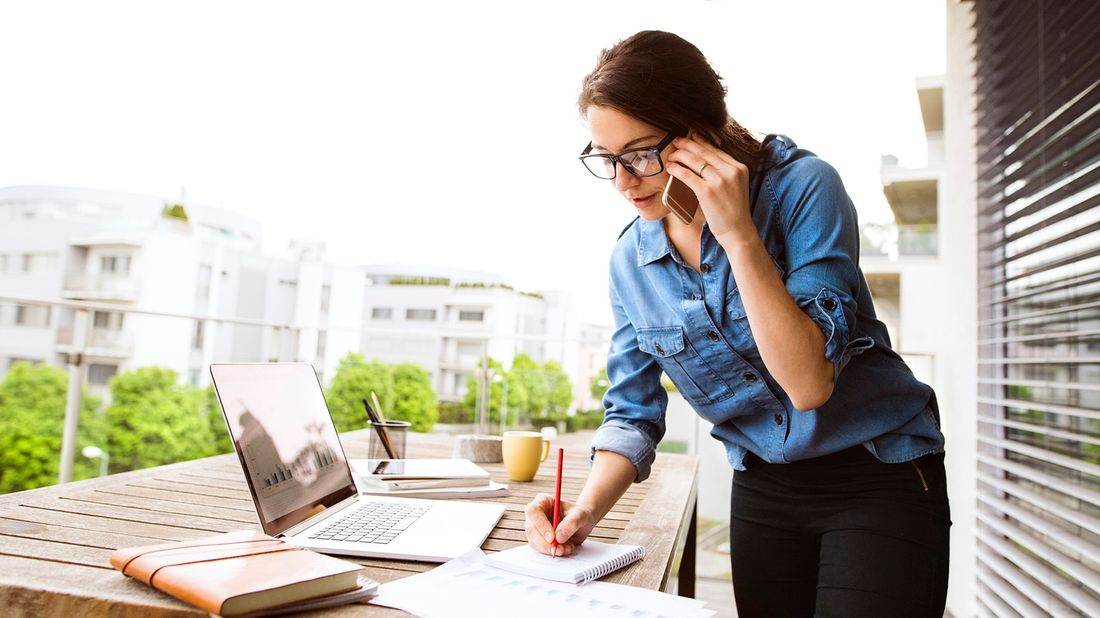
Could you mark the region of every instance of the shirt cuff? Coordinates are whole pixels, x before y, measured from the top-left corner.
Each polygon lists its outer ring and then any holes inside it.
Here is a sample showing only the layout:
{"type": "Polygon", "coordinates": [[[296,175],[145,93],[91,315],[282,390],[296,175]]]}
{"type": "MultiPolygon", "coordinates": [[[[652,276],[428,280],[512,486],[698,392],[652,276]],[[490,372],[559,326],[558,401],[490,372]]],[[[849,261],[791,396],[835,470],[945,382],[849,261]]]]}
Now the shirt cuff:
{"type": "Polygon", "coordinates": [[[617,453],[629,459],[634,465],[637,471],[635,482],[642,482],[649,476],[652,464],[655,459],[656,446],[653,442],[644,432],[626,423],[612,420],[604,423],[597,430],[592,441],[590,455],[590,464],[597,450],[603,450],[617,453]]]}
{"type": "Polygon", "coordinates": [[[838,296],[827,289],[822,289],[814,299],[814,310],[810,312],[810,317],[821,329],[826,339],[825,358],[834,364],[834,380],[839,377],[841,371],[853,357],[861,354],[875,345],[875,340],[870,337],[861,337],[850,341],[850,333],[844,313],[844,309],[838,296]]]}
{"type": "Polygon", "coordinates": [[[825,357],[831,362],[839,366],[843,364],[846,349],[848,344],[849,334],[842,304],[838,296],[827,289],[822,289],[814,299],[814,309],[810,314],[811,319],[818,325],[826,339],[825,350],[825,357]]]}

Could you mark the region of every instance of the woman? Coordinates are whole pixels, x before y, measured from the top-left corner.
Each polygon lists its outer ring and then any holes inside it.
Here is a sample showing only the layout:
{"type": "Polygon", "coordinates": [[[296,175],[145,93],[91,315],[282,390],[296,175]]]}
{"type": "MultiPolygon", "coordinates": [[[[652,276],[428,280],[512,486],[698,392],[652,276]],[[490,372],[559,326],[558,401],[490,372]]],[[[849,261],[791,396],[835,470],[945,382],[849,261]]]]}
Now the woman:
{"type": "MultiPolygon", "coordinates": [[[[943,442],[933,390],[918,381],[890,346],[885,326],[876,319],[867,284],[858,266],[858,233],[855,210],[834,168],[785,137],[770,135],[760,142],[726,114],[722,82],[698,49],[674,34],[647,30],[606,49],[583,84],[578,103],[593,136],[581,159],[595,176],[608,179],[640,215],[621,233],[611,259],[610,296],[616,322],[607,367],[611,385],[604,398],[605,420],[593,439],[591,472],[576,502],[563,504],[564,516],[557,529],[558,555],[569,555],[631,485],[646,478],[663,432],[667,396],[659,380],[664,372],[724,445],[734,472],[730,522],[732,574],[739,616],[943,616],[947,584],[949,515],[943,464],[943,442]],[[670,215],[660,197],[670,175],[683,182],[698,196],[699,207],[690,225],[670,215]]],[[[552,499],[540,494],[527,507],[527,535],[530,546],[550,554],[552,499]]]]}

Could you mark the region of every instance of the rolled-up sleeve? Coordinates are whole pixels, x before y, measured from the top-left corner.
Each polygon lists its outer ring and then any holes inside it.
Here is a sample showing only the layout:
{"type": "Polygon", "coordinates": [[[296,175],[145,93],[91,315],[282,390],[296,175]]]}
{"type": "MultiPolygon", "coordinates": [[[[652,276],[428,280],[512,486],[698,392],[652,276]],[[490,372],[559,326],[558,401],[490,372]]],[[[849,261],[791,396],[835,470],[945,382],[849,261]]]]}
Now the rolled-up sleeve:
{"type": "Polygon", "coordinates": [[[649,476],[657,444],[666,432],[664,416],[668,401],[667,394],[660,382],[661,369],[653,358],[639,349],[634,327],[623,308],[612,277],[610,292],[615,322],[607,363],[607,372],[610,385],[603,398],[605,414],[603,423],[596,431],[591,447],[591,457],[599,450],[613,451],[629,459],[638,471],[634,482],[643,481],[649,476]]]}
{"type": "Polygon", "coordinates": [[[786,285],[788,292],[799,306],[820,328],[826,340],[825,356],[834,366],[834,375],[838,376],[854,352],[849,340],[856,323],[856,299],[859,289],[858,261],[859,249],[858,223],[855,209],[836,170],[827,163],[815,157],[807,157],[791,164],[785,171],[789,180],[774,185],[785,237],[786,285]]]}

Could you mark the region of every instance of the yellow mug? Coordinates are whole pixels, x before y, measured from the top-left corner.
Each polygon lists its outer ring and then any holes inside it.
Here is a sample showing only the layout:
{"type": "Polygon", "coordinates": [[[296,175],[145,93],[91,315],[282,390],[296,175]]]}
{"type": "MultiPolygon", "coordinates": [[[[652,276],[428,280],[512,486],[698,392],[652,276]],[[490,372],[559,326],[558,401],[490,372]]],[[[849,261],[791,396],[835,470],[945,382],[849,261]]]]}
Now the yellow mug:
{"type": "Polygon", "coordinates": [[[503,460],[510,480],[524,482],[534,479],[541,462],[547,458],[551,444],[540,432],[520,431],[506,431],[503,436],[502,447],[503,460]]]}

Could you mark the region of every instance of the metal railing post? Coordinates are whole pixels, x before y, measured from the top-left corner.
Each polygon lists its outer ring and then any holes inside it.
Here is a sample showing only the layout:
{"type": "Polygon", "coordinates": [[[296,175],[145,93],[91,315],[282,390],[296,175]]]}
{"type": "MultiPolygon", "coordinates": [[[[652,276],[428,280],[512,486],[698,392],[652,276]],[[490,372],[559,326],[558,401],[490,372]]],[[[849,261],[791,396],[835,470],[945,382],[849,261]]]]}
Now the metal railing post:
{"type": "Polygon", "coordinates": [[[73,352],[67,355],[67,361],[69,375],[59,471],[59,483],[66,483],[72,480],[81,403],[81,390],[83,382],[84,359],[90,314],[86,309],[75,310],[73,332],[73,352]]]}

